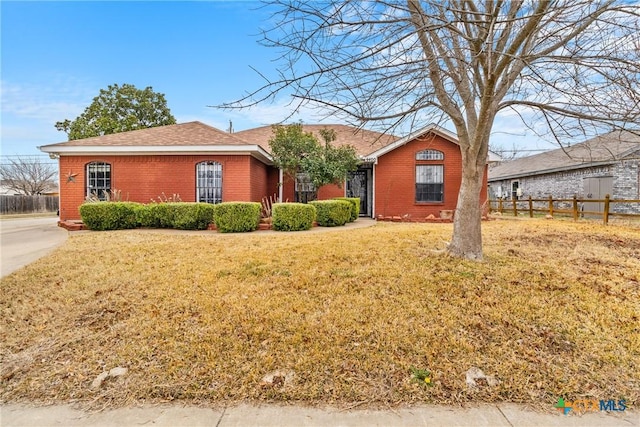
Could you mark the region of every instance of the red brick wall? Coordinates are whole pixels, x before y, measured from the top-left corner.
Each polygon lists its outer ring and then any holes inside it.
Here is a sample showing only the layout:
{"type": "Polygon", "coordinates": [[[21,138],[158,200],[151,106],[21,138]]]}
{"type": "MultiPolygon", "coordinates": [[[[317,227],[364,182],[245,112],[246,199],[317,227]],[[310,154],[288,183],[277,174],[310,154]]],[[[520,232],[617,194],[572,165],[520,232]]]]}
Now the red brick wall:
{"type": "Polygon", "coordinates": [[[283,202],[295,202],[295,186],[294,179],[285,174],[284,173],[283,180],[283,202]]]}
{"type": "MultiPolygon", "coordinates": [[[[422,219],[432,214],[438,218],[441,210],[452,210],[456,208],[458,194],[461,182],[461,155],[458,145],[438,136],[430,134],[412,141],[380,157],[375,168],[375,215],[392,216],[409,216],[413,219],[422,219]],[[444,193],[443,202],[415,202],[415,176],[417,164],[444,164],[444,193]],[[426,149],[435,149],[444,153],[444,161],[415,161],[416,152],[426,149]]],[[[486,200],[487,186],[486,170],[481,196],[482,201],[486,200]]]]}
{"type": "Polygon", "coordinates": [[[251,193],[251,197],[250,201],[260,202],[268,193],[267,184],[268,186],[268,166],[253,157],[250,157],[250,171],[251,181],[250,185],[251,193]]]}
{"type": "Polygon", "coordinates": [[[322,187],[318,190],[318,200],[324,200],[331,199],[337,197],[345,197],[345,189],[343,183],[342,188],[336,185],[330,184],[322,187]]]}
{"type": "MultiPolygon", "coordinates": [[[[336,185],[328,184],[320,188],[317,195],[318,200],[324,200],[331,199],[337,197],[344,197],[345,193],[344,184],[341,188],[336,185]]],[[[287,198],[291,202],[295,201],[295,184],[293,179],[286,176],[284,176],[283,198],[286,202],[287,198]]]]}
{"type": "Polygon", "coordinates": [[[223,201],[259,201],[265,195],[267,179],[266,167],[258,161],[247,155],[229,156],[177,155],[157,156],[148,155],[144,156],[60,156],[61,183],[60,188],[60,220],[80,219],[79,208],[86,196],[86,164],[95,161],[111,163],[111,189],[120,190],[124,200],[146,203],[159,198],[163,192],[168,197],[178,193],[182,201],[193,202],[196,197],[196,163],[207,160],[216,161],[222,164],[223,178],[223,188],[222,195],[223,201]],[[69,173],[76,175],[73,183],[66,178],[69,173]]]}
{"type": "Polygon", "coordinates": [[[267,191],[266,196],[272,197],[275,195],[276,199],[279,195],[279,170],[271,165],[267,170],[267,191]]]}

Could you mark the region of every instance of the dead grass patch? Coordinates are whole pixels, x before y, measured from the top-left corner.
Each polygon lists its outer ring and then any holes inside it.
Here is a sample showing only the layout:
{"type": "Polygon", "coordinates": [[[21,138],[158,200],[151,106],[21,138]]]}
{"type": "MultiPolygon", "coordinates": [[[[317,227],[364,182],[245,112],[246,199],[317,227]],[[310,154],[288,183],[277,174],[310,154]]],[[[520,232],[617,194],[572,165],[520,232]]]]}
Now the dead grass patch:
{"type": "Polygon", "coordinates": [[[52,254],[1,280],[0,311],[1,401],[77,401],[110,406],[173,400],[214,403],[248,400],[337,404],[401,405],[422,402],[453,404],[468,402],[522,402],[548,407],[559,398],[627,399],[627,406],[637,406],[640,396],[640,235],[628,228],[555,221],[534,220],[528,221],[493,221],[484,225],[485,263],[473,263],[437,254],[451,235],[450,224],[380,224],[372,228],[325,233],[227,235],[125,231],[77,234],[52,254]],[[474,366],[499,380],[496,386],[467,387],[464,374],[474,366]],[[90,385],[99,374],[119,366],[128,368],[128,373],[93,390],[90,385]],[[411,379],[412,368],[431,372],[431,387],[411,379]]]}

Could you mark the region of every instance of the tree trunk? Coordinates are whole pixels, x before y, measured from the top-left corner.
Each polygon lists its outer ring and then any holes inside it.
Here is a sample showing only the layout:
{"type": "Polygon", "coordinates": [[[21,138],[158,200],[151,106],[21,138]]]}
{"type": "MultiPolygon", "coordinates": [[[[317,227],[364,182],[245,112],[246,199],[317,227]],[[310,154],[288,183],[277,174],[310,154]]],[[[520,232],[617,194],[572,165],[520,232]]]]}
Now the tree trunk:
{"type": "Polygon", "coordinates": [[[448,248],[448,253],[454,256],[477,261],[482,261],[481,209],[480,202],[480,193],[483,187],[484,165],[480,166],[474,157],[463,152],[463,170],[461,186],[458,196],[457,205],[454,217],[454,223],[452,240],[448,248]]]}

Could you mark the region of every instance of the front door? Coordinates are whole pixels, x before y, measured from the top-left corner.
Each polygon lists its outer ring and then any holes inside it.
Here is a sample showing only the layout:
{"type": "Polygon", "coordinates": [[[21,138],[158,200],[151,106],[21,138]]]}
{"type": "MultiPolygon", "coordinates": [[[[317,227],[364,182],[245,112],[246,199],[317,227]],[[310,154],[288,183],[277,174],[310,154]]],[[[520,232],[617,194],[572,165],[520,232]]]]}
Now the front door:
{"type": "Polygon", "coordinates": [[[369,169],[360,169],[350,173],[347,181],[346,196],[349,197],[358,197],[360,200],[360,216],[370,216],[371,214],[369,210],[368,195],[369,191],[368,184],[368,179],[369,169]]]}

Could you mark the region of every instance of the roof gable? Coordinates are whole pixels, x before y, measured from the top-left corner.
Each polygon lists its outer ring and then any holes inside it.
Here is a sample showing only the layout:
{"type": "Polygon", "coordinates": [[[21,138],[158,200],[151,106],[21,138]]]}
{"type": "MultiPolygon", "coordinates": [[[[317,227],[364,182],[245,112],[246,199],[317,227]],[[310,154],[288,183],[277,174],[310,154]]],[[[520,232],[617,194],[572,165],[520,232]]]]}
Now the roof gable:
{"type": "Polygon", "coordinates": [[[499,164],[489,170],[489,181],[514,178],[531,175],[537,175],[567,170],[577,169],[613,163],[636,153],[640,148],[640,135],[631,132],[619,131],[614,131],[565,148],[561,148],[517,159],[499,164]]]}
{"type": "MultiPolygon", "coordinates": [[[[337,137],[333,144],[338,146],[345,145],[352,145],[356,150],[357,154],[362,157],[366,157],[372,152],[392,143],[398,139],[396,136],[368,130],[362,129],[356,127],[340,124],[312,125],[303,124],[303,131],[312,133],[321,141],[322,141],[319,131],[323,129],[331,129],[335,131],[337,137]]],[[[272,126],[265,126],[241,131],[233,134],[248,142],[260,145],[265,150],[269,151],[269,141],[273,136],[272,126]]]]}
{"type": "Polygon", "coordinates": [[[441,137],[448,141],[458,145],[458,140],[456,135],[449,131],[435,124],[429,124],[429,125],[416,131],[411,133],[408,135],[369,154],[369,157],[374,159],[379,157],[424,135],[428,133],[432,133],[441,137]]]}

